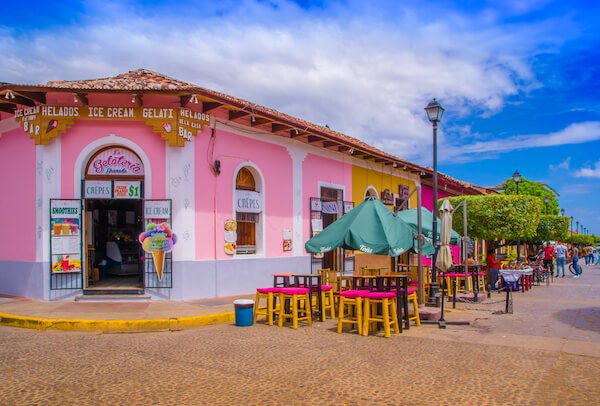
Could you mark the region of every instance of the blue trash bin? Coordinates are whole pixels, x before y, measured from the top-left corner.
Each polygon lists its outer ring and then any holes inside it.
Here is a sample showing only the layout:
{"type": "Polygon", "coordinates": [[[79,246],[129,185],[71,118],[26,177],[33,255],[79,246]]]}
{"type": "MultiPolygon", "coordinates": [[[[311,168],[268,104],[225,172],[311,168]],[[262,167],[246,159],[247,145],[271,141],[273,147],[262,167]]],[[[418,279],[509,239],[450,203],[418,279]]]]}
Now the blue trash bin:
{"type": "Polygon", "coordinates": [[[249,299],[238,299],[233,302],[235,310],[235,322],[236,326],[240,326],[245,327],[253,325],[253,315],[254,301],[249,299]]]}

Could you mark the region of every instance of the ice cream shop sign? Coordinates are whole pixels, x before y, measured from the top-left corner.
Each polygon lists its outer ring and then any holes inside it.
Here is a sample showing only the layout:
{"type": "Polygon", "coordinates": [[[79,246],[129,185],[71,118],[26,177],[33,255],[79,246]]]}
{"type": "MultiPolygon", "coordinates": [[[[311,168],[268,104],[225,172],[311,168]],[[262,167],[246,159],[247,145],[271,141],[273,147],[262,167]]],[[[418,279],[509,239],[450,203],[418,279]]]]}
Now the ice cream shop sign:
{"type": "Polygon", "coordinates": [[[110,120],[143,120],[145,124],[151,127],[153,131],[167,141],[170,146],[182,146],[200,131],[210,123],[210,116],[204,113],[182,108],[119,107],[91,106],[50,106],[42,105],[16,110],[15,117],[22,127],[35,141],[35,145],[48,144],[51,139],[63,133],[79,119],[110,120]]]}
{"type": "Polygon", "coordinates": [[[129,150],[124,148],[108,148],[100,151],[94,156],[90,160],[86,171],[86,175],[93,175],[144,176],[144,169],[142,161],[136,154],[129,150]]]}

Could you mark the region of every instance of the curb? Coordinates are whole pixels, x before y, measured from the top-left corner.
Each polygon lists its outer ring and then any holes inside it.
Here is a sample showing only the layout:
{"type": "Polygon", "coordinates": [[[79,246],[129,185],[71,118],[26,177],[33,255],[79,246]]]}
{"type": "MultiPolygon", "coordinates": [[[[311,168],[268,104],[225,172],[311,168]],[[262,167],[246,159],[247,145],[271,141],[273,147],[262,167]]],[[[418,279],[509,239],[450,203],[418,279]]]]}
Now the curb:
{"type": "Polygon", "coordinates": [[[142,331],[174,331],[197,326],[220,324],[231,322],[235,319],[234,312],[227,312],[216,314],[199,316],[153,319],[119,320],[76,319],[42,318],[16,315],[4,313],[0,313],[0,325],[13,327],[43,330],[84,331],[102,331],[119,332],[142,331]]]}

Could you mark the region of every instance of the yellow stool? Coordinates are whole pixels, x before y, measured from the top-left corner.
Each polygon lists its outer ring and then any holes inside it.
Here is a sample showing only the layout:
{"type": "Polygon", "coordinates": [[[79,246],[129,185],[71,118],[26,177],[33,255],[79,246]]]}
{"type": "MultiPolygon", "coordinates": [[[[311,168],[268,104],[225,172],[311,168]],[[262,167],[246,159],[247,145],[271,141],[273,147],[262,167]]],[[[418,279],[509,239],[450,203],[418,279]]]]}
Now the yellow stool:
{"type": "Polygon", "coordinates": [[[358,335],[362,334],[363,324],[363,298],[369,291],[346,290],[339,293],[338,324],[337,332],[341,334],[343,330],[343,324],[357,325],[358,335]]]}
{"type": "Polygon", "coordinates": [[[384,331],[384,337],[388,338],[391,337],[391,326],[395,334],[399,334],[398,317],[396,307],[396,292],[370,292],[365,295],[364,312],[364,321],[362,334],[367,337],[369,333],[369,325],[373,322],[383,323],[384,331]],[[382,311],[379,315],[377,311],[378,305],[380,305],[382,311]]]}
{"type": "Polygon", "coordinates": [[[286,319],[291,319],[293,328],[297,330],[299,321],[307,321],[308,326],[312,326],[311,302],[308,288],[279,288],[279,297],[280,299],[278,315],[278,326],[281,327],[286,319]],[[289,313],[286,312],[286,300],[290,300],[289,313]],[[304,316],[299,317],[300,312],[304,313],[304,316]]]}
{"type": "Polygon", "coordinates": [[[478,272],[478,279],[477,277],[478,283],[478,288],[480,293],[487,293],[486,280],[486,273],[484,272],[478,272]]]}
{"type": "Polygon", "coordinates": [[[334,291],[332,286],[328,285],[321,285],[321,300],[323,316],[323,320],[326,320],[327,312],[329,310],[330,318],[334,319],[336,317],[335,312],[335,306],[334,291]]]}
{"type": "Polygon", "coordinates": [[[412,303],[412,304],[414,308],[414,312],[413,316],[409,316],[409,321],[415,321],[416,325],[416,326],[420,326],[420,319],[417,295],[415,289],[409,288],[407,294],[408,292],[407,300],[412,303]]]}
{"type": "Polygon", "coordinates": [[[273,325],[273,315],[279,311],[280,303],[276,305],[277,299],[277,295],[279,292],[280,288],[258,288],[256,294],[254,313],[253,315],[254,323],[256,323],[258,315],[264,315],[267,319],[267,324],[271,326],[273,325]],[[260,299],[266,299],[266,304],[263,306],[260,305],[260,299]]]}

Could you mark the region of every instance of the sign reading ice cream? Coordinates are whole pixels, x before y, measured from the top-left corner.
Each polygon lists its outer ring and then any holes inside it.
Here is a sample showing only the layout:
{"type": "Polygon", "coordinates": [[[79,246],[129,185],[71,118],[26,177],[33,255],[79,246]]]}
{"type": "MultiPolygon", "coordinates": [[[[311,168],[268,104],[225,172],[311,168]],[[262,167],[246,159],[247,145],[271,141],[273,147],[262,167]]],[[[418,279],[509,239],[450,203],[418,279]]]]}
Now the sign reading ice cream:
{"type": "Polygon", "coordinates": [[[21,125],[24,131],[34,138],[36,145],[49,143],[50,139],[63,133],[79,119],[107,120],[141,120],[149,126],[172,146],[184,146],[186,141],[190,141],[204,126],[210,124],[210,118],[208,114],[184,108],[121,107],[93,106],[60,106],[42,105],[15,110],[15,118],[21,125]]]}

